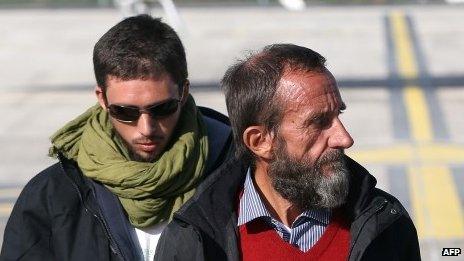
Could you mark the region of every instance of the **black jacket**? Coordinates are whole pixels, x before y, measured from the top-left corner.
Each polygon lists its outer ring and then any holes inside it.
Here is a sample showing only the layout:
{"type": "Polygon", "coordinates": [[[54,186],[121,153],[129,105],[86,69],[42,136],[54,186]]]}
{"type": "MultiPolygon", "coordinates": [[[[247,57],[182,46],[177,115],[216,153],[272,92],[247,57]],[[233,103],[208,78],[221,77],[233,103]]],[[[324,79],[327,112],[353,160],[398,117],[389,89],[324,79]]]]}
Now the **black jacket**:
{"type": "MultiPolygon", "coordinates": [[[[139,245],[136,238],[131,237],[130,229],[133,229],[128,220],[119,202],[118,198],[102,185],[84,176],[75,162],[60,156],[60,162],[53,165],[35,176],[25,187],[21,193],[14,207],[6,226],[0,260],[77,260],[81,261],[100,260],[135,260],[140,259],[139,245]]],[[[206,169],[207,174],[219,166],[231,153],[232,148],[230,126],[226,117],[210,109],[201,108],[208,130],[210,152],[206,169]]]]}
{"type": "MultiPolygon", "coordinates": [[[[199,188],[196,195],[176,213],[173,220],[164,231],[158,244],[154,260],[240,260],[237,244],[237,221],[238,191],[242,189],[248,165],[234,159],[226,163],[203,183],[199,188]]],[[[344,216],[350,221],[351,242],[349,260],[420,260],[420,255],[417,234],[409,215],[397,199],[385,192],[375,188],[376,180],[364,168],[354,161],[347,158],[351,179],[350,190],[347,203],[343,209],[344,216]]]]}

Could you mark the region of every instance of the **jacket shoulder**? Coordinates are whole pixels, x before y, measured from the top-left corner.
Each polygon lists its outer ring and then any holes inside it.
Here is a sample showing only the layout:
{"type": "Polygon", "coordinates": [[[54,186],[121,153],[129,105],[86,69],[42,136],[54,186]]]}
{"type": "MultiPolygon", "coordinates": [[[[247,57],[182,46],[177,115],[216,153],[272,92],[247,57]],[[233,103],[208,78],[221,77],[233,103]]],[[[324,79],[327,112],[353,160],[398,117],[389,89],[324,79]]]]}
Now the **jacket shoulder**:
{"type": "Polygon", "coordinates": [[[1,255],[1,260],[16,260],[23,256],[30,258],[33,256],[42,256],[47,260],[51,254],[49,242],[52,236],[52,228],[54,224],[53,220],[58,216],[69,215],[70,211],[76,207],[78,201],[74,193],[70,191],[71,185],[66,176],[59,163],[56,163],[42,171],[30,180],[23,189],[16,202],[9,218],[5,229],[1,255]]]}
{"type": "Polygon", "coordinates": [[[60,182],[61,180],[65,180],[65,175],[62,167],[60,163],[61,162],[57,162],[36,174],[25,186],[23,190],[23,191],[28,190],[32,190],[44,187],[54,182],[60,182]]]}
{"type": "MultiPolygon", "coordinates": [[[[77,190],[77,186],[73,185],[73,182],[69,176],[74,174],[66,173],[62,164],[64,164],[59,162],[52,165],[40,172],[27,183],[21,192],[16,202],[11,217],[18,214],[23,215],[29,212],[53,215],[53,212],[62,212],[75,206],[79,201],[77,190]]],[[[66,163],[66,167],[74,169],[77,171],[77,166],[70,165],[70,163],[66,163]]]]}
{"type": "Polygon", "coordinates": [[[372,192],[374,200],[376,198],[382,198],[386,200],[389,204],[391,204],[394,213],[396,211],[397,214],[403,215],[409,219],[410,219],[409,213],[400,201],[400,200],[391,194],[383,190],[378,188],[374,188],[372,192]]]}
{"type": "Polygon", "coordinates": [[[373,241],[368,244],[364,254],[363,255],[363,260],[421,260],[420,251],[417,233],[415,226],[407,211],[398,199],[392,195],[382,190],[376,188],[373,193],[374,193],[375,197],[380,197],[386,202],[385,206],[376,216],[376,230],[373,226],[365,225],[372,229],[365,229],[366,231],[370,231],[374,237],[373,241]],[[372,231],[377,231],[377,235],[372,231]]]}
{"type": "Polygon", "coordinates": [[[228,117],[225,115],[213,109],[207,107],[199,106],[198,107],[203,115],[209,118],[211,118],[217,120],[226,125],[230,126],[230,122],[228,117]]]}
{"type": "Polygon", "coordinates": [[[232,140],[232,132],[228,118],[224,115],[212,109],[204,107],[199,107],[203,115],[203,119],[205,123],[207,128],[209,153],[205,173],[208,175],[213,171],[219,167],[225,161],[233,155],[234,150],[234,146],[232,140]]]}
{"type": "Polygon", "coordinates": [[[23,189],[19,197],[26,197],[30,196],[34,197],[44,193],[48,195],[50,200],[56,199],[63,200],[62,196],[70,195],[74,194],[71,189],[73,188],[72,181],[68,173],[65,172],[63,164],[66,164],[66,168],[71,169],[78,171],[78,167],[70,162],[64,163],[58,162],[54,164],[41,171],[28,182],[23,189]]]}

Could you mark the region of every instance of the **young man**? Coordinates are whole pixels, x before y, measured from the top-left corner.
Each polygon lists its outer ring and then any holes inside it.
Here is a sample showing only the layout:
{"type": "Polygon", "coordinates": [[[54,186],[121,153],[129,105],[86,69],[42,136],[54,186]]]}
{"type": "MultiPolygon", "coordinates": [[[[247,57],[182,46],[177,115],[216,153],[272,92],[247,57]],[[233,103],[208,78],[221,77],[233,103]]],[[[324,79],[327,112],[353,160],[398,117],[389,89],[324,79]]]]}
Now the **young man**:
{"type": "Polygon", "coordinates": [[[152,260],[159,235],[176,210],[193,195],[198,184],[227,157],[231,149],[231,131],[226,117],[210,109],[197,107],[189,91],[189,85],[184,48],[176,33],[170,27],[159,20],[145,15],[126,19],[111,28],[95,45],[93,59],[97,84],[96,92],[98,103],[53,134],[50,154],[58,156],[59,162],[40,173],[27,184],[16,203],[7,225],[0,260],[152,260]]]}
{"type": "Polygon", "coordinates": [[[396,198],[374,187],[377,181],[364,168],[344,154],[344,150],[352,146],[353,140],[338,117],[346,107],[341,97],[334,76],[325,68],[325,58],[310,49],[290,44],[270,45],[262,51],[235,65],[228,70],[222,82],[225,90],[227,106],[237,148],[237,159],[229,161],[200,186],[195,196],[178,211],[162,235],[155,256],[156,260],[391,260],[420,260],[416,230],[406,211],[396,198]]]}

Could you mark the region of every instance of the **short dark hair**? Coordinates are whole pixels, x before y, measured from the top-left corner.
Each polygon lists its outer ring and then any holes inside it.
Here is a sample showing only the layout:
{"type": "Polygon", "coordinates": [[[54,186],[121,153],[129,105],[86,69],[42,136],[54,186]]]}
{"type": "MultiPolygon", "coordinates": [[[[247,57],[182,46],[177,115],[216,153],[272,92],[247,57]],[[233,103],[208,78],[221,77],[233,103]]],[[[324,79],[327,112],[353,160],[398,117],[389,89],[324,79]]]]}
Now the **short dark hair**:
{"type": "Polygon", "coordinates": [[[148,15],[140,15],[127,18],[117,24],[104,34],[95,45],[93,55],[94,70],[97,83],[105,92],[108,76],[113,76],[123,80],[144,79],[160,76],[166,72],[173,80],[181,89],[188,77],[186,57],[183,45],[175,31],[168,25],[164,23],[159,19],[155,19],[148,15]]]}
{"type": "Polygon", "coordinates": [[[234,138],[236,145],[236,156],[248,160],[252,159],[253,155],[243,143],[242,136],[246,128],[253,125],[263,125],[267,131],[276,133],[278,129],[282,116],[280,102],[275,96],[279,82],[285,72],[290,71],[319,71],[325,69],[325,63],[326,59],[318,53],[310,49],[292,44],[276,44],[266,46],[263,50],[255,54],[250,55],[246,59],[239,61],[228,69],[221,82],[222,87],[225,93],[226,103],[229,116],[233,130],[234,138]]]}

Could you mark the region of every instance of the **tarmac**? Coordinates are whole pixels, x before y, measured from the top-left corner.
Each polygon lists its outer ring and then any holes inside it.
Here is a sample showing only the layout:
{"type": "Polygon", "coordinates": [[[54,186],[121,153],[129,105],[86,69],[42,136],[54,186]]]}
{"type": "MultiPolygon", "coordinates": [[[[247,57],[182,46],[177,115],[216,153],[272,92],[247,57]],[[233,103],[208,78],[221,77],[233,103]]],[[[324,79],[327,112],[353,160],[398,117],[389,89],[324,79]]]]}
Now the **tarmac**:
{"type": "MultiPolygon", "coordinates": [[[[337,79],[348,110],[341,117],[356,144],[346,152],[365,166],[378,179],[378,186],[399,198],[414,220],[420,239],[423,260],[448,260],[442,254],[442,248],[464,247],[464,116],[464,28],[464,5],[451,6],[345,7],[312,7],[300,12],[292,12],[276,7],[192,7],[179,9],[184,24],[177,29],[186,48],[192,93],[199,105],[209,106],[227,114],[219,82],[226,69],[235,61],[268,44],[284,42],[303,45],[319,52],[327,58],[327,65],[337,79]]],[[[47,157],[50,134],[96,102],[93,92],[95,84],[92,66],[92,48],[102,34],[122,18],[116,9],[13,9],[0,11],[0,108],[3,118],[0,125],[0,234],[2,234],[13,205],[22,188],[31,178],[56,160],[47,157]]],[[[152,14],[164,17],[162,10],[155,9],[152,14]]]]}

